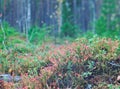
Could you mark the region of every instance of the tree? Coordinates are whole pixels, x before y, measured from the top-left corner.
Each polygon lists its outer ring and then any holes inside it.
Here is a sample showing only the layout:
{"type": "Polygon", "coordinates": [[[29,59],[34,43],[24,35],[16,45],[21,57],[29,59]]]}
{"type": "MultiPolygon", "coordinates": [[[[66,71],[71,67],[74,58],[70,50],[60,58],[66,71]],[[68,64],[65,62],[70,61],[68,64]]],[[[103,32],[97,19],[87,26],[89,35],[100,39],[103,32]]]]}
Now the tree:
{"type": "Polygon", "coordinates": [[[117,8],[118,6],[117,1],[120,1],[118,0],[103,0],[102,8],[101,15],[96,24],[96,30],[97,34],[101,35],[105,35],[110,36],[112,35],[117,36],[115,35],[119,36],[118,35],[119,30],[117,26],[120,22],[118,19],[119,19],[118,12],[117,13],[117,8]]]}
{"type": "Polygon", "coordinates": [[[58,0],[58,8],[57,12],[58,18],[58,32],[60,36],[62,24],[63,17],[62,19],[62,9],[63,5],[62,7],[63,1],[64,0],[58,0]]]}

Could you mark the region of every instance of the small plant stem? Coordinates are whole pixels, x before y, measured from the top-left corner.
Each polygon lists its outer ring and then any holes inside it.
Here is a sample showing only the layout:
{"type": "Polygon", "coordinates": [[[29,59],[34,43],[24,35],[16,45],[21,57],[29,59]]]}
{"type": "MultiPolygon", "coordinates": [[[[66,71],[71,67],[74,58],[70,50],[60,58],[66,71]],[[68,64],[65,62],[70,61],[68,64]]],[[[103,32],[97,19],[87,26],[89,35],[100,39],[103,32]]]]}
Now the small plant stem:
{"type": "Polygon", "coordinates": [[[4,47],[5,50],[7,50],[5,43],[6,35],[5,36],[5,31],[2,25],[2,22],[1,24],[1,29],[3,33],[3,39],[2,43],[4,47]]]}

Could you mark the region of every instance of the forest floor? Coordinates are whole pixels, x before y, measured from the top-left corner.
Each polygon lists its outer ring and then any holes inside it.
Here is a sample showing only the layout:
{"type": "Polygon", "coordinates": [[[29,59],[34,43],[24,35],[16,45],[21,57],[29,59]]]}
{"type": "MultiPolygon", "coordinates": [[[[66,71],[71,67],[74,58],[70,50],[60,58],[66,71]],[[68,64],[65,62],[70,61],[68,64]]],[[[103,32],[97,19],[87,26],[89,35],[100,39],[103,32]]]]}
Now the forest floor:
{"type": "Polygon", "coordinates": [[[5,50],[6,49],[0,49],[0,71],[0,89],[120,89],[120,59],[119,50],[120,44],[119,40],[115,40],[102,38],[93,38],[89,43],[88,39],[82,38],[79,39],[73,42],[69,42],[67,41],[63,43],[65,44],[44,43],[40,46],[36,45],[27,44],[23,42],[18,42],[14,43],[11,47],[9,45],[9,49],[5,50]]]}

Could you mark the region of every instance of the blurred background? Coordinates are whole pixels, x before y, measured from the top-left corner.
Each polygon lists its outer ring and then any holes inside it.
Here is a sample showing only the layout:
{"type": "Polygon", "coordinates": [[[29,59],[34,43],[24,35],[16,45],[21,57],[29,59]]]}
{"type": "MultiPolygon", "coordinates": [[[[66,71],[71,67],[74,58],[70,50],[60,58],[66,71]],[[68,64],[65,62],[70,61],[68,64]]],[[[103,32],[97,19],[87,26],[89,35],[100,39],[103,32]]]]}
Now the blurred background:
{"type": "Polygon", "coordinates": [[[49,34],[55,37],[78,37],[87,32],[88,35],[91,35],[96,34],[102,36],[112,37],[113,38],[120,35],[120,0],[0,0],[0,20],[2,23],[6,23],[13,27],[18,31],[22,33],[28,34],[31,33],[32,30],[38,28],[44,28],[48,31],[49,29],[49,34]]]}

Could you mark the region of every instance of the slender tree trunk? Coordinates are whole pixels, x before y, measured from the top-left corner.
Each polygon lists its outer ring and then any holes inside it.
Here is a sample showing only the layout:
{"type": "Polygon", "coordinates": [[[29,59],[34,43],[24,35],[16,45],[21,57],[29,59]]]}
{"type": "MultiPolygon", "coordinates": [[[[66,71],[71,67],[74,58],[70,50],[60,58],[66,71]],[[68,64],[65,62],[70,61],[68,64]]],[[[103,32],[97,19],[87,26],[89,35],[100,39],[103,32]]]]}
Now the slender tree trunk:
{"type": "Polygon", "coordinates": [[[73,0],[73,4],[74,12],[74,24],[76,24],[77,18],[76,20],[77,14],[76,15],[77,6],[77,1],[75,0],[73,0]]]}
{"type": "Polygon", "coordinates": [[[94,34],[95,32],[95,27],[96,17],[96,13],[95,4],[95,0],[91,0],[92,13],[92,29],[94,34]]]}
{"type": "Polygon", "coordinates": [[[62,33],[61,32],[62,22],[62,5],[63,1],[61,0],[62,1],[59,0],[58,3],[59,3],[58,12],[58,34],[62,33]]]}
{"type": "Polygon", "coordinates": [[[27,0],[27,4],[26,11],[27,9],[26,13],[27,11],[26,16],[26,40],[29,41],[28,34],[29,28],[30,30],[31,22],[31,0],[27,0]]]}

